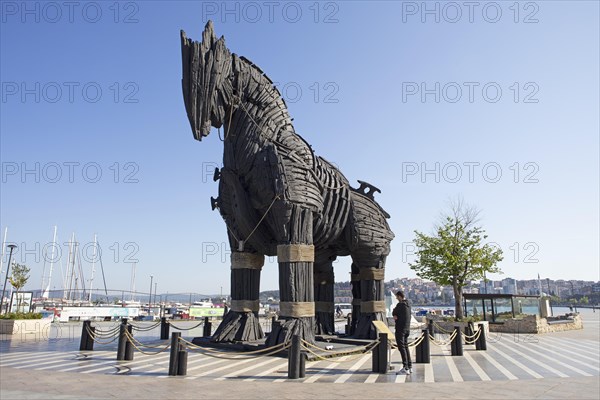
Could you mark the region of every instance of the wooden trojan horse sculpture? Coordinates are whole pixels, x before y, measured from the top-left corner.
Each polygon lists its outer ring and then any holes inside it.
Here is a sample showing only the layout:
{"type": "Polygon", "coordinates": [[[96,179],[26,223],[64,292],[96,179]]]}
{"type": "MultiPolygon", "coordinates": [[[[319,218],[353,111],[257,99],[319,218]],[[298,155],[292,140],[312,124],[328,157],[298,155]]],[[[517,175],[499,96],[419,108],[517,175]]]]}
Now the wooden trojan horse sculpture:
{"type": "Polygon", "coordinates": [[[266,342],[271,345],[286,341],[295,333],[312,342],[316,333],[334,333],[333,274],[332,262],[339,256],[352,255],[353,310],[352,323],[355,337],[374,337],[370,321],[385,319],[384,284],[384,265],[394,236],[385,219],[390,217],[372,198],[376,188],[362,181],[359,189],[353,189],[341,172],[324,159],[315,155],[307,142],[295,132],[284,101],[271,80],[249,60],[231,53],[226,47],[224,37],[217,40],[210,20],[199,42],[189,39],[181,31],[183,75],[182,84],[185,106],[195,140],[209,135],[211,127],[224,127],[223,169],[215,171],[215,180],[219,180],[219,197],[211,200],[213,209],[218,208],[226,224],[231,248],[231,307],[211,340],[220,342],[256,340],[264,336],[258,320],[260,274],[265,255],[277,257],[279,266],[280,316],[266,342]]]}

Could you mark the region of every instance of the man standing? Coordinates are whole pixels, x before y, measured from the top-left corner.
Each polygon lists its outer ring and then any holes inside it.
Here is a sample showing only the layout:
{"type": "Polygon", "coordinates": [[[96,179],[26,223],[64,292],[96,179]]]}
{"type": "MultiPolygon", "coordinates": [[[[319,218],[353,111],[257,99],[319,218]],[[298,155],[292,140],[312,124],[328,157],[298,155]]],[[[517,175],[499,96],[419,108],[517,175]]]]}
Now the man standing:
{"type": "Polygon", "coordinates": [[[392,313],[395,323],[395,335],[396,341],[402,360],[403,368],[396,373],[398,374],[403,374],[407,375],[412,373],[412,363],[409,350],[407,345],[410,332],[411,312],[411,308],[402,291],[397,291],[396,296],[398,303],[392,313]]]}

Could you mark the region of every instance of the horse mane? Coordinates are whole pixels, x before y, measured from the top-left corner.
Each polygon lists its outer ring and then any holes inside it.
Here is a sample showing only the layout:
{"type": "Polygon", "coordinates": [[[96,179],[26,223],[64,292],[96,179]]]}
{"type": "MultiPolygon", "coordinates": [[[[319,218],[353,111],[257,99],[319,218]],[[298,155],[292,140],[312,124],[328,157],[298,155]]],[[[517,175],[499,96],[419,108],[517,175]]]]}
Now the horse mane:
{"type": "Polygon", "coordinates": [[[236,54],[232,54],[235,56],[241,61],[242,61],[244,65],[250,69],[256,71],[260,77],[267,81],[258,83],[264,85],[268,84],[275,92],[278,99],[282,101],[284,105],[286,110],[288,109],[287,104],[281,93],[278,88],[274,83],[262,69],[246,57],[244,56],[237,56],[236,54]]]}

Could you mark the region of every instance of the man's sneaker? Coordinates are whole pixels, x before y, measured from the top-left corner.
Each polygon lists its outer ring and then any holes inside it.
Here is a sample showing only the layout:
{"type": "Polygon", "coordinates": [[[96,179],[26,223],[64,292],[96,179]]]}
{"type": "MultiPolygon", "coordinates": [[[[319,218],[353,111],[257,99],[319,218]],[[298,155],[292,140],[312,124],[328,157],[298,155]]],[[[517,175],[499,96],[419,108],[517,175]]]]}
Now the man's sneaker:
{"type": "Polygon", "coordinates": [[[403,368],[396,372],[396,375],[408,375],[412,373],[412,370],[409,368],[403,368]]]}
{"type": "Polygon", "coordinates": [[[408,374],[412,374],[413,370],[412,372],[412,368],[408,368],[406,369],[408,374]]]}

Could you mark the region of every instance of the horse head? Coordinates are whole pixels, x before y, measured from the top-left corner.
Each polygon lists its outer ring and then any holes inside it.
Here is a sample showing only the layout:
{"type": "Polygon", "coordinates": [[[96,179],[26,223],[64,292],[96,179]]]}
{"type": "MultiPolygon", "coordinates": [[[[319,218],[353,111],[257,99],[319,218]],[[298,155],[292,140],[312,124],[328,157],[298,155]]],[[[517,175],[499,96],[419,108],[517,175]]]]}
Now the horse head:
{"type": "Polygon", "coordinates": [[[182,86],[186,111],[190,122],[194,138],[200,140],[209,134],[211,127],[220,128],[223,124],[225,112],[230,100],[232,91],[230,74],[231,74],[232,55],[225,45],[225,40],[222,35],[217,41],[214,31],[212,21],[208,21],[203,32],[201,42],[188,39],[184,31],[181,31],[182,61],[182,86]]]}

